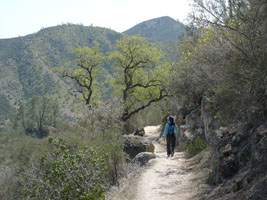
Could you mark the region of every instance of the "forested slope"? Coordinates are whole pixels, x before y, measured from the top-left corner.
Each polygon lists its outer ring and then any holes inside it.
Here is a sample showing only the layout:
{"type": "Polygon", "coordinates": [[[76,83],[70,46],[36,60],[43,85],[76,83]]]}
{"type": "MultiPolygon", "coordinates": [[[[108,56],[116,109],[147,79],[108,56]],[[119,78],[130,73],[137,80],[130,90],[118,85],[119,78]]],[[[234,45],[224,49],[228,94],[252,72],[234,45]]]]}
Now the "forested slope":
{"type": "MultiPolygon", "coordinates": [[[[7,39],[0,39],[0,100],[5,108],[16,108],[20,105],[21,101],[26,100],[35,96],[52,95],[61,96],[60,102],[66,102],[66,95],[68,95],[69,87],[59,76],[54,69],[59,68],[63,68],[74,65],[75,55],[71,52],[79,46],[92,46],[94,42],[98,42],[101,53],[105,54],[113,49],[116,42],[120,38],[122,34],[105,28],[95,27],[88,27],[81,25],[66,24],[43,29],[33,34],[22,37],[7,39]]],[[[11,117],[14,113],[11,109],[5,109],[1,111],[0,116],[3,124],[6,119],[11,117]]],[[[139,30],[143,29],[147,32],[151,32],[150,36],[146,36],[151,40],[155,35],[159,38],[169,38],[168,36],[152,30],[146,30],[141,26],[139,30]]],[[[169,46],[162,44],[154,44],[169,57],[173,57],[169,46]]],[[[158,23],[165,24],[164,29],[171,32],[173,25],[172,23],[166,23],[159,18],[154,20],[156,28],[158,23]]],[[[104,65],[108,72],[111,73],[111,63],[107,60],[104,65]]],[[[184,31],[182,23],[180,27],[178,35],[184,31]]],[[[173,21],[169,17],[167,21],[173,21]]]]}
{"type": "Polygon", "coordinates": [[[0,51],[1,89],[1,93],[6,95],[13,104],[17,104],[22,98],[29,98],[38,95],[42,95],[53,91],[60,83],[56,84],[57,79],[55,74],[52,72],[52,68],[60,67],[62,68],[68,62],[74,59],[74,56],[71,52],[79,46],[90,46],[94,40],[100,44],[101,51],[104,52],[111,50],[116,40],[120,38],[120,34],[107,29],[94,27],[87,27],[79,25],[74,25],[68,24],[44,29],[35,34],[17,38],[0,40],[0,51]]]}

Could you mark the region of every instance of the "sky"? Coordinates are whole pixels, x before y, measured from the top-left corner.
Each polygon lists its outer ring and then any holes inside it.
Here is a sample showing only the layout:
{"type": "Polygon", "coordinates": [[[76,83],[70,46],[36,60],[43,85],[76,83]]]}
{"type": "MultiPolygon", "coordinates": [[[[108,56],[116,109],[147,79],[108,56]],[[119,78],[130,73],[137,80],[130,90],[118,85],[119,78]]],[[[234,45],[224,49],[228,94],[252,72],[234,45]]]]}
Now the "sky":
{"type": "Polygon", "coordinates": [[[67,23],[80,24],[87,26],[93,25],[94,26],[109,28],[118,32],[122,32],[144,21],[155,18],[165,16],[169,16],[184,23],[190,10],[188,0],[0,0],[0,39],[22,36],[38,32],[40,29],[67,23]]]}

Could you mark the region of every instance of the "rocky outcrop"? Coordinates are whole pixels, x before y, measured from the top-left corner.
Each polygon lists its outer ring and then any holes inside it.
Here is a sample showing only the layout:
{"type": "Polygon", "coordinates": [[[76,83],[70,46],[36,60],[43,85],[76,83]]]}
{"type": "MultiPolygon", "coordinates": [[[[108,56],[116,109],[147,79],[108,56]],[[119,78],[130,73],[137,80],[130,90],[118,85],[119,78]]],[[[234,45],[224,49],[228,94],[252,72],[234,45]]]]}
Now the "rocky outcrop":
{"type": "Polygon", "coordinates": [[[223,134],[216,153],[219,156],[215,157],[217,165],[213,164],[217,170],[214,173],[214,184],[218,186],[202,199],[209,200],[218,199],[222,200],[235,199],[254,200],[263,199],[267,199],[267,133],[267,120],[265,123],[249,128],[245,126],[236,127],[223,134]]]}
{"type": "Polygon", "coordinates": [[[211,98],[204,96],[198,108],[191,110],[184,115],[184,124],[181,124],[180,129],[182,136],[179,142],[192,142],[195,138],[199,137],[206,140],[212,155],[205,166],[209,166],[210,173],[206,181],[214,186],[209,191],[199,199],[212,200],[220,199],[219,200],[241,199],[246,200],[267,200],[267,120],[262,117],[262,112],[252,108],[247,111],[247,121],[242,123],[237,123],[227,124],[227,126],[222,126],[221,121],[216,112],[211,98]]]}
{"type": "Polygon", "coordinates": [[[134,131],[133,135],[135,135],[142,136],[142,138],[145,134],[145,132],[144,128],[138,128],[138,129],[134,131]]]}
{"type": "Polygon", "coordinates": [[[148,152],[142,152],[138,154],[137,154],[133,160],[133,162],[134,162],[142,166],[148,163],[149,160],[156,158],[156,155],[154,153],[148,152]]]}
{"type": "Polygon", "coordinates": [[[197,109],[193,110],[190,112],[191,113],[185,116],[185,121],[188,128],[188,129],[193,130],[195,130],[199,128],[200,126],[201,128],[201,120],[200,115],[201,117],[201,113],[200,109],[197,109]]]}
{"type": "Polygon", "coordinates": [[[200,107],[190,112],[185,118],[186,123],[181,126],[181,131],[184,133],[182,139],[191,141],[198,136],[206,140],[212,152],[212,158],[209,160],[211,173],[207,179],[215,186],[207,193],[203,196],[202,200],[214,200],[218,199],[222,200],[239,199],[248,200],[267,199],[267,126],[267,120],[263,120],[262,115],[259,115],[255,109],[251,109],[248,113],[248,121],[241,124],[234,123],[232,124],[228,124],[226,128],[220,125],[220,120],[216,118],[216,113],[210,98],[204,97],[202,100],[200,107]]]}
{"type": "Polygon", "coordinates": [[[128,154],[130,158],[131,159],[132,159],[138,154],[142,152],[150,152],[154,153],[154,150],[155,148],[151,141],[148,139],[140,136],[130,135],[125,135],[123,136],[124,148],[124,152],[128,154]]]}
{"type": "MultiPolygon", "coordinates": [[[[179,139],[180,143],[185,143],[188,141],[192,142],[195,138],[199,137],[200,138],[205,139],[205,137],[203,125],[203,121],[201,117],[202,111],[201,113],[201,108],[197,108],[189,111],[184,117],[185,120],[179,120],[178,124],[180,125],[180,135],[181,137],[179,139]],[[183,124],[179,123],[181,121],[186,122],[183,124]]],[[[180,119],[181,117],[182,113],[180,113],[179,111],[178,116],[180,119]]],[[[184,110],[180,111],[182,112],[184,110]]]]}

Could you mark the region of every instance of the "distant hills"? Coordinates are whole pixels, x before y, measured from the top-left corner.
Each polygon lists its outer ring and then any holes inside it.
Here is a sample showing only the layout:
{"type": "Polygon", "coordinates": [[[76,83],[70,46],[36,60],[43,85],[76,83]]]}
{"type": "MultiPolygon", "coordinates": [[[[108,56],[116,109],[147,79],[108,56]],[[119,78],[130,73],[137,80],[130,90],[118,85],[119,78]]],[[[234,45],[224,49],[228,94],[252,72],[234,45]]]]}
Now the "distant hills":
{"type": "Polygon", "coordinates": [[[121,34],[105,28],[94,27],[90,27],[68,24],[44,29],[35,34],[28,35],[28,36],[9,39],[0,39],[0,103],[2,108],[6,108],[0,110],[0,127],[1,125],[1,120],[8,118],[8,108],[20,105],[20,101],[36,96],[41,96],[47,94],[55,95],[59,98],[60,104],[65,104],[65,107],[69,107],[71,98],[66,96],[69,95],[69,86],[54,72],[53,68],[61,68],[66,65],[70,65],[72,60],[74,60],[74,55],[70,52],[79,46],[90,46],[96,40],[100,45],[101,51],[104,53],[111,50],[116,42],[121,36],[121,34]]]}
{"type": "MultiPolygon", "coordinates": [[[[67,103],[66,96],[68,92],[68,86],[52,69],[63,67],[67,64],[69,65],[75,56],[70,52],[79,46],[90,46],[95,41],[99,42],[101,50],[104,54],[108,51],[112,50],[116,42],[120,38],[122,34],[105,28],[68,24],[57,26],[43,29],[36,33],[22,37],[7,39],[0,39],[0,116],[0,127],[1,125],[1,120],[8,118],[8,114],[9,108],[18,106],[22,100],[30,98],[37,95],[54,94],[61,98],[62,103],[67,103]]],[[[124,34],[133,35],[138,34],[154,41],[163,43],[176,42],[180,34],[184,33],[185,29],[184,25],[169,17],[160,17],[162,18],[153,19],[139,24],[124,32],[124,34]]],[[[159,44],[159,48],[166,48],[165,44],[159,44]]],[[[165,50],[166,54],[168,54],[168,50],[165,50]]],[[[105,67],[110,69],[110,65],[105,67]]]]}
{"type": "Polygon", "coordinates": [[[170,43],[177,42],[182,34],[185,34],[185,26],[184,24],[169,17],[166,16],[164,17],[157,18],[146,21],[145,21],[125,31],[124,33],[128,35],[136,35],[140,34],[143,37],[151,39],[154,41],[159,42],[170,43]]]}
{"type": "Polygon", "coordinates": [[[114,45],[116,40],[120,38],[121,34],[108,29],[95,27],[89,27],[78,25],[74,25],[68,24],[44,29],[35,34],[17,38],[0,40],[0,94],[4,91],[9,100],[15,99],[19,99],[22,97],[29,98],[36,95],[41,95],[50,91],[55,87],[55,73],[50,69],[57,67],[63,67],[68,62],[74,59],[74,55],[70,52],[79,46],[87,46],[91,45],[93,41],[97,41],[100,45],[100,47],[103,52],[110,51],[114,45]]]}

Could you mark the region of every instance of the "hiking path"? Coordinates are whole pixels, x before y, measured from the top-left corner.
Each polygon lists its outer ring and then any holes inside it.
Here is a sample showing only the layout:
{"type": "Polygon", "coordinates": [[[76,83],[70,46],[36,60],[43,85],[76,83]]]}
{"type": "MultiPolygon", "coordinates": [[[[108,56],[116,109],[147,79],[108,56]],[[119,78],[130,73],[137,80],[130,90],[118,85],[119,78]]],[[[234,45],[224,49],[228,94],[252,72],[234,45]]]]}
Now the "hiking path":
{"type": "Polygon", "coordinates": [[[149,161],[149,163],[139,175],[129,182],[128,189],[123,191],[117,196],[113,199],[120,200],[193,200],[197,199],[198,183],[202,180],[200,176],[193,172],[192,162],[186,158],[183,152],[178,152],[176,151],[173,157],[167,157],[166,148],[166,142],[162,139],[158,141],[156,139],[159,135],[159,126],[146,126],[145,129],[145,137],[146,137],[152,140],[155,147],[156,158],[149,161]]]}

